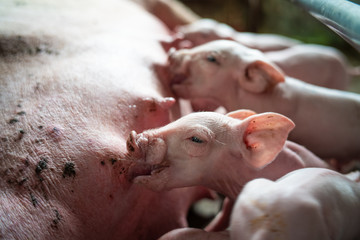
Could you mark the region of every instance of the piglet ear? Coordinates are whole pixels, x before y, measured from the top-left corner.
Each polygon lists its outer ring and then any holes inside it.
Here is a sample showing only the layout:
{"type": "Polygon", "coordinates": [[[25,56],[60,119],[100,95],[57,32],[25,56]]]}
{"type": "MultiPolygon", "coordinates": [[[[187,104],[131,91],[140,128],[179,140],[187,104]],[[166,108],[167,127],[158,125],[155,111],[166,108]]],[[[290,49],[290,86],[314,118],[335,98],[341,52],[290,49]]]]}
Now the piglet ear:
{"type": "Polygon", "coordinates": [[[245,72],[245,77],[240,78],[240,84],[242,88],[250,92],[257,93],[262,93],[276,85],[277,83],[286,81],[284,75],[280,69],[274,65],[261,60],[257,60],[246,67],[245,72]]]}
{"type": "Polygon", "coordinates": [[[256,114],[257,113],[251,110],[243,109],[239,110],[238,110],[227,113],[226,116],[241,120],[243,120],[248,117],[256,114]]]}
{"type": "Polygon", "coordinates": [[[251,116],[247,118],[238,126],[243,129],[242,146],[242,151],[244,159],[250,166],[260,169],[272,162],[280,151],[281,151],[290,131],[294,128],[295,124],[291,120],[284,116],[276,113],[264,113],[251,116]]]}

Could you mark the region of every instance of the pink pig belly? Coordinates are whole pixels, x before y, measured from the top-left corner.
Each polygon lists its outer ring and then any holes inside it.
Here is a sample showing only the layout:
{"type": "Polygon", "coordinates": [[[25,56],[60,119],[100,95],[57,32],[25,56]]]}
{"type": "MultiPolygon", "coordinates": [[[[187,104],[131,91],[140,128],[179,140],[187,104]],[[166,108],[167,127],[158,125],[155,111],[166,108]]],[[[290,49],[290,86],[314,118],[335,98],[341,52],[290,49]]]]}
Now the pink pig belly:
{"type": "Polygon", "coordinates": [[[161,104],[164,97],[172,96],[169,90],[160,83],[152,69],[152,64],[166,62],[166,56],[157,40],[168,33],[161,23],[134,3],[127,1],[23,1],[19,3],[5,0],[0,18],[0,165],[0,236],[6,239],[155,239],[166,232],[186,225],[185,216],[195,191],[191,189],[180,189],[163,193],[155,193],[127,182],[126,174],[129,164],[125,160],[127,137],[131,130],[139,131],[164,125],[178,117],[177,104],[169,110],[161,104]]]}

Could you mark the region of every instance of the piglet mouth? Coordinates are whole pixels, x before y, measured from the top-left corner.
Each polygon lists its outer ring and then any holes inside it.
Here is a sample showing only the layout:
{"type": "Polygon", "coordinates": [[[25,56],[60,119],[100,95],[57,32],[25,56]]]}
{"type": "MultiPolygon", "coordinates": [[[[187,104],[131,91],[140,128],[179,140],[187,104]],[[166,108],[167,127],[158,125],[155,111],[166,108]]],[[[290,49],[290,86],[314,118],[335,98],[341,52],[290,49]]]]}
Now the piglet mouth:
{"type": "Polygon", "coordinates": [[[179,73],[178,74],[174,74],[172,78],[171,79],[171,83],[172,85],[176,84],[180,84],[184,82],[187,78],[188,76],[187,74],[179,73]]]}
{"type": "Polygon", "coordinates": [[[132,181],[139,177],[150,177],[155,175],[161,172],[170,166],[163,164],[155,164],[153,165],[141,162],[136,162],[135,164],[130,167],[128,174],[129,180],[132,181]]]}
{"type": "Polygon", "coordinates": [[[128,152],[127,156],[129,160],[133,162],[129,169],[128,174],[128,180],[132,181],[137,178],[142,177],[150,177],[157,174],[161,172],[165,169],[169,167],[168,162],[163,159],[163,155],[159,154],[157,150],[154,155],[153,151],[147,151],[152,147],[156,145],[162,145],[158,143],[161,139],[157,138],[148,139],[150,137],[145,134],[138,134],[134,131],[131,131],[127,140],[126,144],[128,152]]]}

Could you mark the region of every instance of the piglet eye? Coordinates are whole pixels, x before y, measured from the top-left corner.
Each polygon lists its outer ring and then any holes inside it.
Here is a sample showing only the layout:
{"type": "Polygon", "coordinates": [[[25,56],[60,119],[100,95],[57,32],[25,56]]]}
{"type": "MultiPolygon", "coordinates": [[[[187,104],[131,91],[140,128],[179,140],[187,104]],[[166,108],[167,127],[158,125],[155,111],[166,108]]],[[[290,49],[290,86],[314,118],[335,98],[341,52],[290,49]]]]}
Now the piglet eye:
{"type": "Polygon", "coordinates": [[[210,56],[207,56],[207,61],[216,63],[217,62],[216,58],[212,55],[208,55],[210,56]]]}
{"type": "Polygon", "coordinates": [[[195,136],[194,136],[190,138],[192,142],[199,143],[203,143],[204,141],[199,138],[195,136]]]}

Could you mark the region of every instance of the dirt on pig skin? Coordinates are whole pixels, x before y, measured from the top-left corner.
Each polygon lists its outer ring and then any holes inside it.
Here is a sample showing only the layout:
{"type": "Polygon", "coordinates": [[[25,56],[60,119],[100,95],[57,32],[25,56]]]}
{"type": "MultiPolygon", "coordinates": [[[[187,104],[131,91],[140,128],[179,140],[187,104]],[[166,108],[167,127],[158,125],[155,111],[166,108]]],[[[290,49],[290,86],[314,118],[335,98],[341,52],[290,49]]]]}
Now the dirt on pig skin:
{"type": "Polygon", "coordinates": [[[109,1],[63,1],[59,2],[23,1],[19,4],[9,0],[5,0],[1,9],[7,9],[0,14],[0,218],[0,238],[11,239],[156,239],[170,230],[186,226],[186,213],[191,203],[199,196],[195,188],[156,193],[132,184],[126,177],[129,164],[126,160],[126,140],[131,130],[142,131],[146,129],[162,126],[179,117],[179,110],[168,88],[164,88],[151,69],[153,63],[166,63],[166,55],[155,36],[166,35],[167,31],[159,21],[130,1],[113,2],[109,1]]]}

